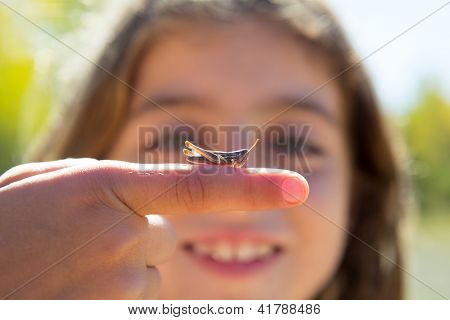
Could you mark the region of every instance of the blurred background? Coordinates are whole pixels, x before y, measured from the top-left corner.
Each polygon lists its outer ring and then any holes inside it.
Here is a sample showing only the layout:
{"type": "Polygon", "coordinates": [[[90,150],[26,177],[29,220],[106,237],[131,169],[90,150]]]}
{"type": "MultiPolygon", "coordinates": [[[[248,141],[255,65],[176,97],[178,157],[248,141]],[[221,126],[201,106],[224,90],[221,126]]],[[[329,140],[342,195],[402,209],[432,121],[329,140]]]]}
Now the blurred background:
{"type": "MultiPolygon", "coordinates": [[[[411,215],[406,233],[408,251],[406,270],[446,296],[450,298],[450,36],[450,4],[427,19],[364,61],[372,79],[387,116],[406,141],[409,159],[404,165],[410,169],[418,210],[411,215]]],[[[29,144],[45,126],[50,116],[70,95],[72,77],[89,64],[81,55],[93,60],[108,34],[113,31],[113,20],[123,9],[124,1],[114,0],[0,0],[0,174],[15,165],[21,163],[21,157],[29,144]]],[[[381,0],[352,1],[348,0],[328,0],[329,4],[339,18],[359,55],[365,57],[446,3],[442,0],[416,1],[399,0],[395,1],[381,0]]],[[[440,299],[438,295],[416,280],[406,275],[407,285],[407,299],[440,299]]]]}

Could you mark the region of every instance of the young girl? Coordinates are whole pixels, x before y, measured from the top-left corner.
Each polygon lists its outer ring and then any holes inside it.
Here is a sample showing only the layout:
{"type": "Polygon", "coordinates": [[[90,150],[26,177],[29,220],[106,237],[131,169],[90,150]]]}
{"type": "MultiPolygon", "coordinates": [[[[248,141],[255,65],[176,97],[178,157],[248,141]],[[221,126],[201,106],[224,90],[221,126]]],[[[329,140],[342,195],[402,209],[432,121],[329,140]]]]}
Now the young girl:
{"type": "MultiPolygon", "coordinates": [[[[332,14],[320,1],[284,0],[153,0],[134,7],[105,48],[84,87],[31,158],[33,162],[13,168],[0,178],[2,260],[0,264],[0,295],[6,298],[110,299],[145,299],[158,297],[164,299],[402,299],[401,251],[399,245],[399,219],[402,213],[398,170],[389,139],[369,82],[360,65],[339,73],[358,61],[332,14]],[[181,124],[197,129],[202,125],[218,128],[223,125],[242,128],[252,124],[263,130],[269,122],[277,125],[283,135],[288,135],[288,127],[309,128],[300,153],[304,166],[299,167],[288,152],[292,146],[275,143],[262,131],[260,153],[249,154],[251,167],[259,160],[268,170],[216,166],[212,174],[208,165],[156,165],[182,153],[183,141],[177,134],[163,135],[163,127],[173,128],[181,124]],[[153,154],[152,163],[137,166],[145,153],[153,154]],[[162,142],[172,139],[171,149],[161,152],[162,142]],[[156,128],[150,139],[144,138],[145,128],[156,128]],[[267,162],[268,151],[282,160],[267,162]]],[[[253,142],[228,137],[214,146],[217,150],[246,148],[253,142]]],[[[195,140],[200,146],[207,145],[197,130],[195,140]]]]}

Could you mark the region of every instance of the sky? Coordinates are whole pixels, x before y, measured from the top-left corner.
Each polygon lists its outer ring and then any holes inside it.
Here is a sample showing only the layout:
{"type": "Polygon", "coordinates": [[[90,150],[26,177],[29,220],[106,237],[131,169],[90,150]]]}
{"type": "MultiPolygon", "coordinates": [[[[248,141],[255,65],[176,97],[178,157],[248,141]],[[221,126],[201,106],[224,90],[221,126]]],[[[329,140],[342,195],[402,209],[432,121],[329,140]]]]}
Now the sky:
{"type": "Polygon", "coordinates": [[[403,35],[373,55],[364,62],[373,81],[379,98],[385,109],[397,113],[401,113],[408,109],[418,94],[417,90],[423,81],[435,81],[446,97],[450,100],[450,2],[441,0],[367,0],[361,1],[339,0],[327,0],[343,26],[354,48],[361,57],[366,56],[435,10],[448,3],[444,8],[403,35]]]}

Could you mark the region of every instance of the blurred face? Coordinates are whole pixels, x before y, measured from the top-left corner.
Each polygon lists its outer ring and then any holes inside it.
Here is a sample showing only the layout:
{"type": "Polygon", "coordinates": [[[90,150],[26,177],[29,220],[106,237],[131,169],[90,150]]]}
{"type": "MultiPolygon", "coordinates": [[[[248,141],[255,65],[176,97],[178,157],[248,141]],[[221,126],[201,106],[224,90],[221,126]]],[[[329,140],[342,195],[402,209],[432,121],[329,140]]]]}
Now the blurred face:
{"type": "MultiPolygon", "coordinates": [[[[332,82],[305,101],[289,109],[272,122],[280,127],[307,127],[308,134],[301,146],[302,166],[286,157],[281,160],[266,161],[268,154],[250,155],[249,166],[259,164],[263,166],[294,170],[304,174],[310,185],[310,196],[305,205],[286,210],[275,209],[267,212],[217,212],[166,217],[175,227],[179,242],[178,249],[169,261],[158,267],[162,278],[161,299],[311,299],[332,277],[339,263],[345,244],[345,233],[335,225],[347,228],[350,172],[348,153],[344,132],[343,100],[337,84],[332,82]]],[[[148,50],[140,62],[134,85],[138,91],[151,98],[175,116],[194,127],[206,124],[213,127],[226,124],[242,127],[248,124],[260,125],[327,80],[332,76],[322,58],[305,47],[287,32],[273,26],[269,27],[251,18],[228,25],[211,24],[182,26],[160,37],[148,50]]],[[[109,158],[137,162],[137,154],[151,150],[138,141],[137,126],[152,126],[175,125],[179,122],[138,95],[134,95],[131,100],[132,113],[109,158]]],[[[237,138],[229,138],[213,146],[218,149],[236,149],[248,147],[253,141],[242,141],[237,138]]],[[[286,148],[263,136],[262,145],[273,154],[282,156],[286,148]]],[[[289,135],[288,130],[281,130],[281,135],[289,135]]],[[[170,152],[181,153],[181,148],[170,152]]],[[[290,142],[293,137],[283,137],[290,142]]]]}

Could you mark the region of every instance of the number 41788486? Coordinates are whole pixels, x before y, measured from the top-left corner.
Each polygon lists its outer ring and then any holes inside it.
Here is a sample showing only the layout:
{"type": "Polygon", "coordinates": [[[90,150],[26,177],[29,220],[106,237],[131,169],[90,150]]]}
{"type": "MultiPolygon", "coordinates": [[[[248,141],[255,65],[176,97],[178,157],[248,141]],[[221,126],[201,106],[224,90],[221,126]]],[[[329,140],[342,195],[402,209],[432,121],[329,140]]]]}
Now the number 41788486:
{"type": "Polygon", "coordinates": [[[265,304],[267,305],[261,304],[257,311],[262,314],[266,313],[269,314],[320,314],[320,305],[318,304],[265,304]]]}

